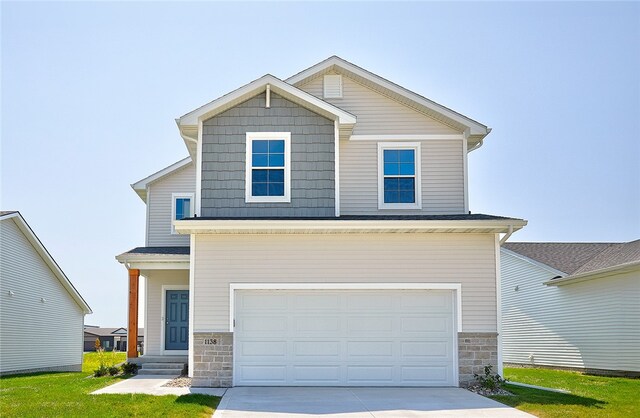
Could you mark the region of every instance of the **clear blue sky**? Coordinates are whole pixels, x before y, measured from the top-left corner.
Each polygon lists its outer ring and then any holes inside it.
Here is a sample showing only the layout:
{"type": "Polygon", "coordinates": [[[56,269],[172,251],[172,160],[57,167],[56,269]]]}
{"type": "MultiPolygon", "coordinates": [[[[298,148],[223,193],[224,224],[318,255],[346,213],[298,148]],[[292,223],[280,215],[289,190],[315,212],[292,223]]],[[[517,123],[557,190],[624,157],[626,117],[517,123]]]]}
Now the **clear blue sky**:
{"type": "Polygon", "coordinates": [[[469,156],[471,211],[526,218],[530,226],[512,237],[516,241],[631,241],[640,236],[640,3],[239,3],[2,3],[2,173],[1,208],[20,210],[95,312],[85,322],[117,327],[126,324],[126,271],[113,256],[144,243],[145,207],[128,185],[188,155],[173,119],[268,72],[283,79],[334,54],[493,127],[482,148],[469,156]]]}

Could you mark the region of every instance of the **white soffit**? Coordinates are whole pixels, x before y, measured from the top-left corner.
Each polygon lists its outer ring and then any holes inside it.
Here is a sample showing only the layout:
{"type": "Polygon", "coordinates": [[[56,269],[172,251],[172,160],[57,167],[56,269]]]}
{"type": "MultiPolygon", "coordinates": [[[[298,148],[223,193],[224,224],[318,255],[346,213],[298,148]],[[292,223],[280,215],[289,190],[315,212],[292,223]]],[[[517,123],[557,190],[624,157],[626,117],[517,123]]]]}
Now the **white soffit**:
{"type": "Polygon", "coordinates": [[[285,80],[292,85],[300,85],[317,77],[336,69],[340,72],[353,79],[361,84],[446,124],[462,131],[468,130],[469,136],[476,143],[490,133],[490,128],[468,117],[394,83],[336,56],[333,56],[285,80]]]}

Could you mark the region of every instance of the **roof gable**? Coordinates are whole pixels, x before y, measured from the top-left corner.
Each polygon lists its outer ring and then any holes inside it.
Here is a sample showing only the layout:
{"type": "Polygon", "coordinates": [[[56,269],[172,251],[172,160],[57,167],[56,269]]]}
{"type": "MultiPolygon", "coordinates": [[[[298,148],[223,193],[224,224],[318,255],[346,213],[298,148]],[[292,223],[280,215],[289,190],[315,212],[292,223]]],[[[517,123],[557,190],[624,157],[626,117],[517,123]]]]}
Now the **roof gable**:
{"type": "Polygon", "coordinates": [[[457,112],[368,71],[336,56],[333,56],[285,80],[287,82],[297,86],[304,84],[317,77],[335,71],[342,73],[369,88],[423,113],[428,116],[469,135],[470,148],[482,143],[482,139],[492,130],[486,126],[457,112]]]}
{"type": "Polygon", "coordinates": [[[147,189],[150,184],[163,178],[164,178],[177,171],[188,166],[192,161],[192,157],[187,157],[151,175],[132,184],[131,186],[141,199],[146,203],[147,197],[147,189]]]}
{"type": "Polygon", "coordinates": [[[59,266],[22,216],[18,211],[0,212],[0,221],[5,222],[14,222],[30,243],[38,254],[77,304],[82,310],[84,314],[91,314],[92,310],[59,266]]]}

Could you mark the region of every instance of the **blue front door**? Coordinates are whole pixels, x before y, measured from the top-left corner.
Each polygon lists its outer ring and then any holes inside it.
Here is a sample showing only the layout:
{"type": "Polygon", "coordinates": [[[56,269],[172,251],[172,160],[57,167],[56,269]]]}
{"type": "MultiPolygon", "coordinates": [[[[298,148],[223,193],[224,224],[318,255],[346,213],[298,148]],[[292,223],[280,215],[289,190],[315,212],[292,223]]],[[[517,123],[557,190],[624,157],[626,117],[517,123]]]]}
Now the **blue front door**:
{"type": "Polygon", "coordinates": [[[188,350],[188,342],[189,294],[189,290],[166,290],[166,297],[165,332],[165,350],[188,350]]]}

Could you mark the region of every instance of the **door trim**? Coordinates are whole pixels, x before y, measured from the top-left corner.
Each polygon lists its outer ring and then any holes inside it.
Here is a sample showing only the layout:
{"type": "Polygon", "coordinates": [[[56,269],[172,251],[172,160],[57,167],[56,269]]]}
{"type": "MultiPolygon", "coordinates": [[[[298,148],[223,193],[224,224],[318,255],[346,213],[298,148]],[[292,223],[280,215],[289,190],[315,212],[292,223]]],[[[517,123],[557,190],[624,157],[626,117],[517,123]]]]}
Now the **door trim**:
{"type": "MultiPolygon", "coordinates": [[[[189,291],[189,285],[162,285],[161,310],[161,316],[160,320],[161,328],[161,332],[160,351],[161,355],[187,355],[189,350],[165,350],[165,334],[166,326],[165,322],[166,308],[166,290],[185,290],[189,291]]],[[[189,311],[191,311],[191,306],[189,306],[189,311]]]]}
{"type": "Polygon", "coordinates": [[[233,338],[233,361],[232,386],[235,386],[236,378],[236,349],[234,328],[235,318],[235,290],[241,290],[452,290],[454,323],[458,326],[453,326],[453,380],[455,387],[459,387],[459,365],[458,342],[458,333],[462,331],[462,283],[389,283],[384,283],[233,283],[229,283],[230,295],[230,321],[229,328],[233,338]]]}

